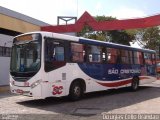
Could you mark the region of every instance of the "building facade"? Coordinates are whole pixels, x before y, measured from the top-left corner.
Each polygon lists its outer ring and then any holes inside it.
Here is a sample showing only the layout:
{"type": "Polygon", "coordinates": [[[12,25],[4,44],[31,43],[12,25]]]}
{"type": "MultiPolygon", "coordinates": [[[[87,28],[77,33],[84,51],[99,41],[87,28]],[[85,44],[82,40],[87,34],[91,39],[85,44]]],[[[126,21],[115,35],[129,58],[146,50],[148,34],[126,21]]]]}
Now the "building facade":
{"type": "Polygon", "coordinates": [[[11,49],[13,37],[22,33],[36,31],[40,31],[41,26],[46,26],[50,25],[46,23],[35,19],[30,17],[5,8],[0,6],[0,86],[9,85],[9,71],[10,61],[11,49]]]}

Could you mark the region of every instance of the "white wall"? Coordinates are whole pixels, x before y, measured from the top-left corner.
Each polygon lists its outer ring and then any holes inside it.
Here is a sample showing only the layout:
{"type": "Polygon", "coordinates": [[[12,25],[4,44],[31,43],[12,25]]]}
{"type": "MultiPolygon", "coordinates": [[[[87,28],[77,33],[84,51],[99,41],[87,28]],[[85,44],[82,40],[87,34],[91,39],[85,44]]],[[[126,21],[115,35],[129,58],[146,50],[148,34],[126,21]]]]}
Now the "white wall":
{"type": "Polygon", "coordinates": [[[9,75],[10,61],[10,57],[0,57],[0,86],[5,85],[9,85],[9,75]]]}
{"type": "MultiPolygon", "coordinates": [[[[9,75],[10,61],[10,57],[4,57],[0,56],[0,86],[5,85],[9,85],[9,75]]],[[[0,46],[12,47],[10,46],[12,46],[12,42],[13,36],[11,36],[0,34],[0,46]]]]}

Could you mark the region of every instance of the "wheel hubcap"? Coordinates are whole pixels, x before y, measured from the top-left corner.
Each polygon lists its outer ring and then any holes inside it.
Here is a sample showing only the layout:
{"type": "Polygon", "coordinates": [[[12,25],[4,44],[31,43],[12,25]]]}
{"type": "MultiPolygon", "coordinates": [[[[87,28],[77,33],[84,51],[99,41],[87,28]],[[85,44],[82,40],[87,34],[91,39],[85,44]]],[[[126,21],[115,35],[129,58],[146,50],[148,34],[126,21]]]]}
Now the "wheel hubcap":
{"type": "Polygon", "coordinates": [[[137,89],[138,86],[137,81],[134,81],[133,84],[133,88],[136,89],[137,89]]]}
{"type": "Polygon", "coordinates": [[[79,96],[80,94],[80,89],[77,85],[74,89],[74,92],[76,96],[79,96]]]}

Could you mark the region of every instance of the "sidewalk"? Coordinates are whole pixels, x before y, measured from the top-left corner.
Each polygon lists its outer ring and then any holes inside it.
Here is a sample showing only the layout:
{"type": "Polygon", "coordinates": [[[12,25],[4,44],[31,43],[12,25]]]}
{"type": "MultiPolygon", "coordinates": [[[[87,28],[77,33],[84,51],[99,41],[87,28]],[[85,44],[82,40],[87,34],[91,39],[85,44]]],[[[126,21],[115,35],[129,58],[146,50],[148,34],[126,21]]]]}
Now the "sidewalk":
{"type": "Polygon", "coordinates": [[[3,85],[5,86],[0,86],[0,93],[9,92],[10,90],[10,89],[9,85],[3,85]]]}

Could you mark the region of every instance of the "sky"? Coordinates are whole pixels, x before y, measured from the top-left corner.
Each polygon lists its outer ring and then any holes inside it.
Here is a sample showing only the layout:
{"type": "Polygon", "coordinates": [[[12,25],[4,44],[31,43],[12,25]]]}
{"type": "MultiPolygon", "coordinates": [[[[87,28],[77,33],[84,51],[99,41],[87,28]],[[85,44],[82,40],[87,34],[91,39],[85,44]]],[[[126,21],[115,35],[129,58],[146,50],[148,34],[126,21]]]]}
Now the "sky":
{"type": "MultiPolygon", "coordinates": [[[[42,21],[48,23],[52,25],[56,25],[57,23],[57,16],[69,16],[78,17],[78,18],[86,11],[90,13],[90,15],[95,16],[100,15],[116,17],[118,19],[128,19],[145,17],[160,14],[160,0],[0,0],[0,6],[7,8],[26,15],[42,21]]],[[[63,21],[60,21],[60,24],[63,24],[63,21]]]]}

